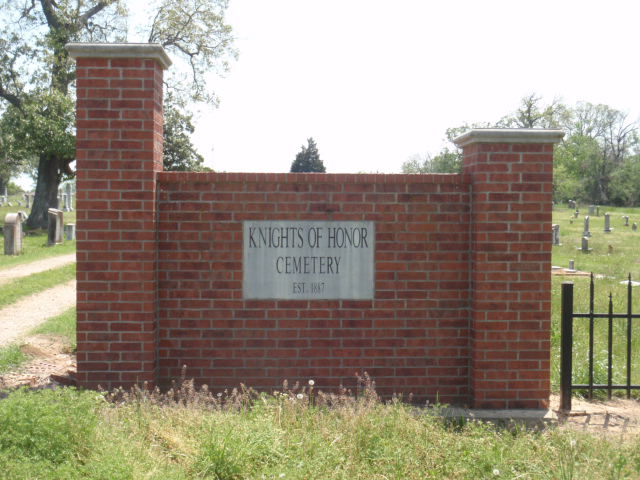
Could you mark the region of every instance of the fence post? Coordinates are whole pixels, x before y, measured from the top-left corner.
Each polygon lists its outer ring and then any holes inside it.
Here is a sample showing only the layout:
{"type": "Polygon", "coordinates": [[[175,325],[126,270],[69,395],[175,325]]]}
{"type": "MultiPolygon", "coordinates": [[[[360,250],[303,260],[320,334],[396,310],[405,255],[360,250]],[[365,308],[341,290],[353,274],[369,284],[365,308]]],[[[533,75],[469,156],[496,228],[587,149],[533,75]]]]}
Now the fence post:
{"type": "Polygon", "coordinates": [[[572,355],[573,333],[573,289],[574,285],[571,281],[562,283],[561,300],[561,353],[560,376],[560,411],[571,411],[572,400],[571,396],[572,392],[571,388],[572,378],[572,355]]]}

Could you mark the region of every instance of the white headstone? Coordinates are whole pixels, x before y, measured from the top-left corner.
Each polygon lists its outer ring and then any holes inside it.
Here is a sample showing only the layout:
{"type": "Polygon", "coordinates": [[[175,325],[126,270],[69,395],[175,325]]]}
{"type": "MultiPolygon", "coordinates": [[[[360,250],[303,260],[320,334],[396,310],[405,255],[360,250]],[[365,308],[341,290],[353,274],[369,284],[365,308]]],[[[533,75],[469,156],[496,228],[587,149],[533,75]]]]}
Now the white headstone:
{"type": "Polygon", "coordinates": [[[22,231],[22,224],[23,218],[20,213],[10,213],[5,216],[3,231],[4,235],[4,255],[18,255],[22,253],[22,245],[23,247],[22,238],[23,238],[22,231]]]}
{"type": "Polygon", "coordinates": [[[76,236],[76,225],[74,224],[66,224],[64,227],[65,237],[67,241],[70,241],[75,240],[76,236]]]}
{"type": "Polygon", "coordinates": [[[590,218],[589,216],[585,216],[584,221],[584,228],[583,237],[587,237],[587,238],[591,236],[590,229],[590,218]]]}
{"type": "Polygon", "coordinates": [[[604,232],[607,233],[611,233],[612,231],[611,227],[610,226],[610,215],[609,213],[605,213],[604,218],[604,232]]]}
{"type": "Polygon", "coordinates": [[[49,208],[48,211],[48,245],[50,246],[63,243],[63,212],[57,209],[49,208]]]}

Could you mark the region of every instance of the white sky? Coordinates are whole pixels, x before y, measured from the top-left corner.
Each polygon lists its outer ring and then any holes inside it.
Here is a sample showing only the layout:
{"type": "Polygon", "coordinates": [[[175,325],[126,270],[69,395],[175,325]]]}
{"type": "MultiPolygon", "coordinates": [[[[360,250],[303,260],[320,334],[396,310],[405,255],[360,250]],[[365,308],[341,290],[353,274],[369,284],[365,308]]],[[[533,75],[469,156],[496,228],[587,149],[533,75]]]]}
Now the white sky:
{"type": "Polygon", "coordinates": [[[314,138],[328,172],[399,172],[403,162],[414,153],[436,153],[443,146],[445,129],[467,122],[494,121],[516,109],[522,97],[535,91],[549,101],[558,96],[571,105],[580,100],[606,104],[629,113],[631,121],[639,118],[640,102],[638,20],[640,16],[640,4],[637,0],[581,1],[456,0],[442,1],[413,0],[231,0],[227,17],[235,32],[240,56],[225,79],[210,76],[221,101],[219,109],[200,112],[193,141],[215,171],[288,171],[297,152],[310,136],[314,138]]]}
{"type": "MultiPolygon", "coordinates": [[[[535,92],[548,101],[558,97],[572,106],[577,100],[605,104],[629,113],[629,120],[640,120],[640,43],[639,38],[640,1],[634,0],[391,0],[231,0],[226,19],[234,29],[240,56],[225,78],[209,77],[222,102],[218,109],[200,108],[193,143],[215,171],[286,172],[308,137],[314,137],[327,172],[400,172],[402,163],[415,153],[437,153],[445,144],[445,129],[466,123],[495,121],[516,109],[522,96],[535,92]]],[[[140,19],[150,12],[153,0],[129,0],[131,13],[140,19]]],[[[25,176],[18,181],[28,189],[32,182],[25,176]]],[[[130,41],[145,41],[131,36],[130,41]]]]}

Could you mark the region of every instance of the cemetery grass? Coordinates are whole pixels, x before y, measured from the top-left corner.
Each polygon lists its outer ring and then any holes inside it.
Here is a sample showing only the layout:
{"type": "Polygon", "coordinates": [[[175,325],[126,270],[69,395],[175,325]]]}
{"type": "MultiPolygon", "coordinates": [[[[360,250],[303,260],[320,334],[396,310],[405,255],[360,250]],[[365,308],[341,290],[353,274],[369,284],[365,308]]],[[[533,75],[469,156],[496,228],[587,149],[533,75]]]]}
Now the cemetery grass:
{"type": "MultiPolygon", "coordinates": [[[[553,265],[567,268],[570,259],[575,260],[575,268],[580,271],[594,273],[595,279],[594,311],[604,313],[608,311],[609,293],[612,297],[614,313],[627,313],[627,281],[630,273],[632,280],[640,281],[640,231],[633,232],[631,226],[634,222],[640,224],[640,208],[600,207],[600,216],[590,215],[590,230],[589,247],[593,249],[588,255],[579,251],[584,227],[584,218],[587,208],[583,206],[577,219],[573,218],[572,211],[566,208],[555,207],[552,222],[560,225],[562,246],[553,246],[553,265]],[[604,215],[610,211],[612,232],[604,234],[604,215]],[[629,227],[624,227],[623,215],[629,215],[629,227]]],[[[574,282],[574,311],[589,312],[589,277],[552,275],[552,384],[555,391],[559,391],[561,284],[565,282],[574,282]]],[[[588,319],[575,319],[574,324],[574,383],[588,383],[588,319]]],[[[626,319],[616,319],[613,323],[613,383],[626,383],[626,319]]],[[[605,318],[595,322],[594,354],[594,383],[607,383],[607,346],[608,324],[605,318]]],[[[632,383],[640,385],[640,334],[634,322],[632,369],[632,383]]],[[[640,287],[632,287],[632,309],[634,313],[640,313],[640,287]]],[[[600,391],[596,396],[602,398],[607,395],[600,391]]],[[[625,392],[615,392],[619,395],[625,392]]]]}
{"type": "Polygon", "coordinates": [[[76,249],[76,241],[66,241],[62,244],[53,246],[47,246],[48,237],[46,232],[40,231],[33,231],[27,233],[23,240],[23,254],[15,256],[0,255],[0,269],[9,268],[18,265],[27,263],[46,258],[73,253],[76,249]]]}
{"type": "Polygon", "coordinates": [[[23,297],[37,293],[74,279],[76,274],[76,263],[49,270],[48,270],[17,279],[3,285],[0,289],[0,308],[16,302],[23,297]]]}
{"type": "Polygon", "coordinates": [[[396,401],[384,404],[368,388],[357,400],[346,394],[328,399],[314,392],[311,406],[309,390],[283,388],[281,393],[259,395],[246,389],[214,396],[186,382],[170,396],[138,390],[110,394],[70,389],[32,391],[18,390],[0,402],[0,478],[79,479],[208,479],[227,480],[250,479],[476,479],[501,478],[564,479],[637,478],[640,474],[640,437],[611,437],[555,428],[535,432],[520,428],[504,429],[473,422],[451,421],[396,401]]]}
{"type": "Polygon", "coordinates": [[[8,346],[0,348],[0,373],[4,373],[18,367],[29,360],[29,356],[22,352],[19,344],[12,344],[8,346]]]}

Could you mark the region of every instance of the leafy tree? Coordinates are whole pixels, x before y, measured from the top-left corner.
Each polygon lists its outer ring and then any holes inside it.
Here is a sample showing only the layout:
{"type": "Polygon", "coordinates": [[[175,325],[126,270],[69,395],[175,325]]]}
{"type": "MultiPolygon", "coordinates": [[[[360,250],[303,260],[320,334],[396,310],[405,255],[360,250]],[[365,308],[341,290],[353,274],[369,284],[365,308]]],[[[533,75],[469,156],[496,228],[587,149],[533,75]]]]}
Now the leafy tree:
{"type": "Polygon", "coordinates": [[[402,164],[402,173],[418,174],[421,173],[460,173],[462,168],[462,157],[459,151],[454,151],[444,148],[440,153],[435,156],[415,154],[402,164]]]}
{"type": "MultiPolygon", "coordinates": [[[[562,104],[558,99],[546,105],[537,94],[531,94],[521,99],[519,107],[513,112],[493,124],[466,125],[447,129],[446,135],[449,142],[471,128],[497,127],[502,128],[560,128],[566,132],[565,139],[555,148],[554,175],[554,200],[561,201],[572,199],[591,203],[629,205],[636,205],[640,203],[640,139],[637,122],[629,122],[626,114],[606,105],[596,105],[586,102],[581,102],[572,107],[562,104]]],[[[429,173],[455,171],[461,163],[460,151],[446,148],[435,156],[425,155],[412,157],[403,164],[403,172],[418,173],[429,173]]]]}
{"type": "Polygon", "coordinates": [[[316,144],[313,138],[308,138],[308,146],[302,146],[300,151],[297,155],[291,166],[291,172],[312,172],[325,173],[326,171],[324,164],[320,158],[316,144]]]}
{"type": "Polygon", "coordinates": [[[428,154],[415,154],[405,161],[401,167],[403,173],[461,173],[463,164],[462,152],[453,144],[453,140],[460,135],[473,128],[487,128],[490,126],[485,123],[475,123],[471,125],[467,124],[456,127],[448,128],[445,133],[446,138],[452,147],[445,147],[435,157],[428,154]]]}
{"type": "Polygon", "coordinates": [[[627,203],[630,196],[621,196],[619,190],[612,183],[623,178],[617,171],[625,166],[629,172],[633,171],[631,164],[634,160],[634,154],[640,145],[638,134],[638,124],[627,121],[627,115],[606,105],[598,105],[582,102],[570,111],[562,125],[567,133],[565,140],[556,149],[555,171],[561,167],[572,173],[575,178],[579,179],[580,189],[575,195],[578,199],[592,203],[606,204],[611,203],[627,203]],[[618,191],[617,195],[612,194],[614,190],[618,191]]]}
{"type": "MultiPolygon", "coordinates": [[[[3,14],[0,19],[0,108],[14,134],[4,138],[9,144],[1,147],[12,152],[12,161],[25,162],[35,157],[37,161],[37,180],[33,208],[26,225],[33,228],[47,226],[47,208],[57,206],[57,190],[62,179],[73,174],[70,166],[75,157],[73,83],[75,79],[75,66],[68,56],[65,46],[68,42],[89,41],[99,42],[126,41],[127,12],[125,0],[0,0],[0,4],[3,14]]],[[[228,0],[162,0],[149,27],[149,41],[160,43],[170,54],[190,68],[190,76],[180,79],[176,72],[168,78],[169,85],[179,85],[174,91],[174,96],[184,102],[188,100],[216,102],[215,94],[206,88],[203,76],[205,72],[212,70],[224,71],[228,66],[228,61],[236,55],[232,43],[231,28],[223,22],[228,0]]]]}

